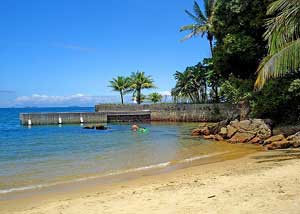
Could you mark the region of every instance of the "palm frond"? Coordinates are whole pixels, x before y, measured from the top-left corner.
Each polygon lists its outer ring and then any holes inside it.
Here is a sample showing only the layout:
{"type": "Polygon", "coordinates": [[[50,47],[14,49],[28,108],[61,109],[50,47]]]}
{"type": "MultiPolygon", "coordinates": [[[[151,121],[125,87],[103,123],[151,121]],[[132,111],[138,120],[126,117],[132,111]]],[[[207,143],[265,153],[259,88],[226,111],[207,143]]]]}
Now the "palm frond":
{"type": "Polygon", "coordinates": [[[300,70],[300,39],[295,40],[289,43],[283,48],[276,53],[272,55],[267,56],[261,63],[258,69],[258,76],[255,85],[255,87],[260,90],[268,79],[273,78],[280,77],[288,73],[295,72],[299,72],[300,70]]]}
{"type": "Polygon", "coordinates": [[[207,17],[205,17],[200,8],[199,4],[195,1],[194,0],[194,4],[193,9],[195,13],[198,18],[198,19],[202,19],[203,22],[206,22],[207,21],[207,17]]]}

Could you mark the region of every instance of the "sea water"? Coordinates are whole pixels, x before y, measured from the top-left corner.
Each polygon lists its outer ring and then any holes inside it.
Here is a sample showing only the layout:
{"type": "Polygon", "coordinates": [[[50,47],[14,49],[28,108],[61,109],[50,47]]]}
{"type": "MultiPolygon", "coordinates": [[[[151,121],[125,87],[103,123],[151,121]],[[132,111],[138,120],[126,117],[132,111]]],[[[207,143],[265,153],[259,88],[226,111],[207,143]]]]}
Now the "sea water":
{"type": "Polygon", "coordinates": [[[187,123],[160,123],[138,124],[148,129],[146,133],[131,132],[131,124],[107,124],[109,130],[93,130],[85,129],[80,125],[24,126],[20,125],[19,113],[24,112],[93,112],[94,108],[77,108],[23,108],[0,109],[0,195],[8,193],[44,187],[74,181],[80,181],[91,178],[95,178],[166,167],[175,164],[187,163],[219,154],[230,152],[230,147],[220,148],[212,142],[190,136],[191,130],[198,125],[187,123]]]}

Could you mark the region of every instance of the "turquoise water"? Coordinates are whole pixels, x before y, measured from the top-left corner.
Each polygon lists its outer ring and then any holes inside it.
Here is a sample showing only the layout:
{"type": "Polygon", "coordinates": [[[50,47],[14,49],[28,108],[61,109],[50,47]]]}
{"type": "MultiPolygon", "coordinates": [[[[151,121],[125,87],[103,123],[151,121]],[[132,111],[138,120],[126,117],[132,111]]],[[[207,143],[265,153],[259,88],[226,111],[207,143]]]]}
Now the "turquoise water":
{"type": "Polygon", "coordinates": [[[106,124],[111,128],[105,131],[84,129],[79,125],[71,125],[35,126],[29,127],[20,125],[19,112],[93,112],[94,108],[29,108],[15,109],[0,109],[0,197],[4,194],[50,186],[102,177],[162,168],[191,162],[229,152],[233,153],[237,147],[229,144],[212,142],[190,136],[191,131],[198,124],[190,123],[162,123],[138,124],[148,129],[145,133],[131,132],[131,124],[106,124]]]}

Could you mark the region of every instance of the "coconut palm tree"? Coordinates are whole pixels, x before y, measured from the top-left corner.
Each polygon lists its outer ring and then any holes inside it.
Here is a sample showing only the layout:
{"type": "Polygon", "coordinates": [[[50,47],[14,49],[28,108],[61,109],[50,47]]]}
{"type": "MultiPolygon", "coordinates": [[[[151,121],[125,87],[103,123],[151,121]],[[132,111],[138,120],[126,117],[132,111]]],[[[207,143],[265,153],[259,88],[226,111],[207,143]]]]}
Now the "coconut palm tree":
{"type": "Polygon", "coordinates": [[[152,93],[148,95],[148,99],[152,102],[155,103],[161,102],[161,101],[163,97],[162,95],[156,92],[155,92],[153,93],[152,93]]]}
{"type": "Polygon", "coordinates": [[[146,89],[155,88],[154,82],[151,76],[146,76],[144,72],[140,71],[138,71],[133,73],[132,72],[130,79],[130,88],[135,91],[134,92],[136,99],[137,104],[141,104],[141,99],[142,95],[141,93],[142,89],[146,89]]]}
{"type": "Polygon", "coordinates": [[[123,99],[124,94],[126,94],[129,90],[130,83],[130,79],[128,77],[118,76],[117,78],[113,78],[113,79],[110,83],[109,87],[113,88],[114,91],[118,91],[120,94],[121,99],[121,103],[124,104],[124,97],[123,99]]]}
{"type": "Polygon", "coordinates": [[[269,6],[267,14],[274,17],[267,20],[266,26],[267,30],[264,36],[268,43],[268,47],[269,51],[268,56],[263,59],[257,71],[258,75],[255,85],[256,88],[261,89],[265,83],[268,79],[282,76],[288,73],[296,72],[300,71],[300,0],[277,0],[269,6]]]}
{"type": "Polygon", "coordinates": [[[206,71],[201,63],[200,63],[195,66],[187,67],[185,71],[181,72],[177,71],[174,75],[176,81],[176,85],[175,86],[172,90],[172,96],[177,100],[178,98],[188,100],[193,103],[197,103],[206,102],[207,100],[207,76],[206,71]]]}
{"type": "Polygon", "coordinates": [[[182,39],[184,41],[196,36],[200,35],[202,37],[206,35],[207,38],[209,42],[211,53],[212,55],[213,53],[213,41],[214,37],[213,32],[213,26],[212,22],[215,3],[215,0],[203,0],[204,2],[205,10],[203,13],[198,3],[195,0],[193,8],[194,14],[193,14],[187,10],[185,10],[186,14],[191,17],[194,21],[196,23],[188,25],[187,25],[180,28],[180,32],[185,31],[190,31],[190,33],[182,39]]]}

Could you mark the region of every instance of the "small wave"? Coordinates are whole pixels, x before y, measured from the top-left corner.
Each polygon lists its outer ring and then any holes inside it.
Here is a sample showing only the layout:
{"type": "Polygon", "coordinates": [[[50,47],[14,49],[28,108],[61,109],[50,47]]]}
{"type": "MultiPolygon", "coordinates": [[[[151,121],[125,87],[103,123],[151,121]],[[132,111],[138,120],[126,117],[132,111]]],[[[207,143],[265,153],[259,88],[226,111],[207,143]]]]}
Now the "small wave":
{"type": "MultiPolygon", "coordinates": [[[[122,175],[123,174],[142,171],[167,167],[167,166],[171,165],[171,162],[164,162],[162,163],[154,164],[152,165],[134,168],[123,170],[115,171],[100,175],[90,176],[82,178],[74,179],[73,180],[57,182],[46,184],[31,185],[22,187],[17,187],[8,189],[4,189],[0,190],[0,194],[3,194],[15,192],[30,190],[38,189],[55,186],[58,185],[84,181],[93,179],[102,178],[110,176],[122,175]]],[[[181,160],[175,163],[179,164],[186,163],[198,160],[224,154],[229,152],[224,152],[220,153],[214,153],[209,155],[205,155],[197,156],[181,160]]]]}
{"type": "Polygon", "coordinates": [[[207,155],[205,155],[197,156],[181,160],[181,161],[178,162],[180,163],[186,163],[202,159],[211,157],[219,155],[222,155],[227,153],[229,152],[222,152],[218,153],[215,153],[207,155]]]}
{"type": "Polygon", "coordinates": [[[21,187],[12,188],[8,189],[4,189],[0,190],[0,194],[4,194],[8,193],[17,192],[21,191],[38,189],[55,186],[57,185],[71,183],[89,180],[99,178],[124,174],[134,172],[142,171],[159,168],[163,168],[171,164],[171,162],[163,162],[165,163],[161,163],[152,165],[124,170],[116,171],[105,174],[93,176],[90,176],[82,178],[75,179],[67,181],[56,182],[47,184],[43,184],[33,185],[21,187]]]}

